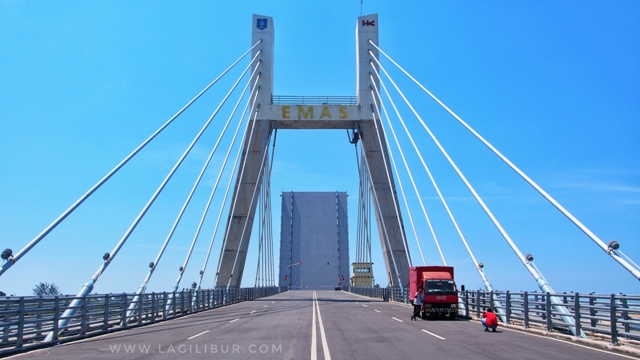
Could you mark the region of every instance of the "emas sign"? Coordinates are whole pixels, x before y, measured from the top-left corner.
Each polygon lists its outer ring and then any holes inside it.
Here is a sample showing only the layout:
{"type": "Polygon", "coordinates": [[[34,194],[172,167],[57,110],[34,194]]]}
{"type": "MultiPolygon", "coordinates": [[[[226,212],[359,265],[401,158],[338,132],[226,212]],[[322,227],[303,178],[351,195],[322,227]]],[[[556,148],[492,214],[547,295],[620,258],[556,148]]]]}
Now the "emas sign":
{"type": "Polygon", "coordinates": [[[259,110],[257,118],[263,120],[277,120],[277,127],[304,128],[315,128],[319,129],[326,128],[352,128],[353,122],[361,119],[360,114],[360,106],[356,105],[297,105],[293,104],[291,105],[272,105],[264,107],[259,110]]]}
{"type": "Polygon", "coordinates": [[[323,120],[323,119],[330,120],[335,118],[344,120],[348,118],[349,116],[348,110],[346,105],[330,106],[332,105],[293,105],[295,106],[287,105],[280,105],[280,119],[284,120],[293,118],[298,120],[307,119],[312,120],[316,119],[323,120]]]}

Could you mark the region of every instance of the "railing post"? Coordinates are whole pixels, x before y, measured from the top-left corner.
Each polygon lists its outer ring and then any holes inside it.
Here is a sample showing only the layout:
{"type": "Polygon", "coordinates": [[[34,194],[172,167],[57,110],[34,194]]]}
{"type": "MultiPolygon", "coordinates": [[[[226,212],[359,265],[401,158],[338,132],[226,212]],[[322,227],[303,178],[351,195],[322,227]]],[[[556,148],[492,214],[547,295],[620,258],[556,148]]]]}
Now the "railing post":
{"type": "Polygon", "coordinates": [[[625,295],[620,294],[623,296],[621,300],[622,304],[622,315],[621,313],[622,319],[626,321],[623,324],[625,333],[626,332],[630,332],[630,326],[628,322],[627,321],[631,319],[629,316],[628,307],[628,303],[625,295]]]}
{"type": "Polygon", "coordinates": [[[85,294],[82,299],[81,312],[81,318],[80,335],[84,335],[86,330],[86,326],[87,306],[87,297],[85,294]]]}
{"type": "Polygon", "coordinates": [[[185,293],[184,289],[181,293],[181,306],[180,310],[181,314],[184,314],[185,306],[184,302],[185,298],[185,293]]]}
{"type": "Polygon", "coordinates": [[[615,294],[611,294],[610,297],[610,305],[609,303],[610,311],[610,323],[611,339],[612,345],[618,345],[617,336],[617,324],[616,311],[615,294]]]}
{"type": "Polygon", "coordinates": [[[597,319],[595,319],[596,313],[596,311],[594,307],[595,303],[595,301],[594,296],[593,298],[594,293],[590,293],[591,296],[589,298],[589,304],[590,306],[589,311],[591,319],[591,323],[590,325],[595,328],[597,325],[597,319]]]}
{"type": "Polygon", "coordinates": [[[36,327],[35,327],[38,332],[36,335],[37,337],[41,336],[40,330],[42,329],[43,308],[43,302],[44,301],[40,300],[38,302],[38,307],[36,319],[36,327]]]}
{"type": "Polygon", "coordinates": [[[480,300],[481,302],[480,295],[481,297],[480,291],[476,291],[476,318],[479,319],[480,319],[481,313],[480,300]]]}
{"type": "Polygon", "coordinates": [[[529,328],[529,306],[528,293],[526,290],[524,293],[523,305],[524,309],[523,308],[524,316],[524,325],[523,323],[524,328],[529,328]]]}
{"type": "Polygon", "coordinates": [[[511,309],[511,295],[510,291],[507,290],[505,294],[505,320],[508,325],[510,323],[511,309]]]}
{"type": "Polygon", "coordinates": [[[162,319],[165,320],[167,319],[167,313],[168,311],[166,307],[168,300],[168,295],[165,291],[164,293],[163,291],[162,313],[163,311],[162,319]]]}
{"type": "Polygon", "coordinates": [[[18,316],[17,335],[16,344],[16,348],[22,348],[23,344],[24,324],[24,297],[20,297],[19,299],[18,316]]]}
{"type": "Polygon", "coordinates": [[[547,330],[551,332],[553,327],[552,322],[552,311],[550,298],[550,294],[548,291],[546,294],[545,300],[546,320],[547,330]]]}
{"type": "Polygon", "coordinates": [[[119,322],[121,323],[121,327],[123,328],[127,328],[126,314],[128,306],[128,298],[126,293],[122,293],[122,307],[120,313],[121,318],[120,318],[119,322]]]}
{"type": "MultiPolygon", "coordinates": [[[[138,324],[141,325],[143,321],[144,303],[143,299],[146,297],[146,294],[140,294],[137,301],[136,310],[138,314],[138,324]]],[[[135,300],[135,294],[131,300],[135,300]]]]}
{"type": "Polygon", "coordinates": [[[157,312],[156,296],[155,292],[152,292],[151,295],[151,299],[152,315],[151,322],[154,323],[156,322],[157,312]]]}
{"type": "Polygon", "coordinates": [[[469,294],[468,290],[465,290],[465,318],[469,318],[469,294]]]}
{"type": "Polygon", "coordinates": [[[494,290],[490,291],[489,306],[494,311],[497,313],[498,313],[496,307],[495,309],[494,300],[494,290]]]}
{"type": "Polygon", "coordinates": [[[173,312],[172,317],[176,317],[176,309],[177,305],[176,296],[176,291],[174,291],[172,295],[172,306],[173,312]]]}
{"type": "Polygon", "coordinates": [[[4,309],[5,311],[4,322],[3,337],[2,342],[8,342],[9,333],[10,329],[10,321],[11,317],[9,312],[10,308],[11,301],[5,299],[5,305],[4,309]]]}
{"type": "Polygon", "coordinates": [[[579,293],[577,292],[575,293],[574,294],[574,317],[575,327],[576,331],[575,332],[577,337],[579,337],[581,333],[581,319],[579,293]]]}
{"type": "Polygon", "coordinates": [[[53,315],[53,334],[52,341],[54,342],[58,340],[58,324],[60,313],[59,315],[60,309],[60,301],[59,296],[55,296],[54,300],[53,315]]]}
{"type": "Polygon", "coordinates": [[[110,305],[110,295],[106,293],[104,300],[104,304],[103,325],[103,331],[107,332],[109,325],[110,305]]]}

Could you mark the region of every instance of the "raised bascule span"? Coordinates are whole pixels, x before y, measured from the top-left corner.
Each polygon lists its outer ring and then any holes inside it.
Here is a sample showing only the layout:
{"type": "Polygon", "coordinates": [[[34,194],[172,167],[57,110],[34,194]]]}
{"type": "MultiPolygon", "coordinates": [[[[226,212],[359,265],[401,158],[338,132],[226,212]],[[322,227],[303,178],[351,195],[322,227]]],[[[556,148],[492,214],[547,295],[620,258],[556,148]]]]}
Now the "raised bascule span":
{"type": "MultiPolygon", "coordinates": [[[[251,47],[52,223],[15,255],[9,248],[2,253],[1,275],[11,268],[218,81],[243,59],[251,58],[247,66],[111,252],[106,252],[98,269],[75,297],[25,297],[0,299],[4,320],[0,322],[0,356],[155,323],[159,336],[177,350],[195,338],[238,340],[231,352],[282,355],[282,343],[248,344],[246,336],[272,335],[272,339],[297,339],[285,358],[304,358],[311,348],[310,357],[402,358],[416,354],[390,346],[397,343],[426,344],[441,356],[461,358],[470,354],[453,345],[441,352],[441,342],[456,339],[458,345],[475,337],[467,322],[459,321],[407,325],[409,308],[388,304],[409,304],[409,283],[423,280],[409,278],[413,264],[401,209],[404,204],[423,265],[427,265],[414,223],[423,217],[411,212],[396,160],[401,159],[419,202],[456,298],[446,311],[451,319],[478,320],[487,308],[494,308],[506,328],[513,330],[537,328],[539,332],[561,334],[565,339],[591,345],[594,339],[605,339],[606,344],[636,346],[640,339],[640,296],[555,293],[529,254],[524,254],[383,66],[381,56],[390,61],[477,138],[636,279],[640,279],[640,267],[620,251],[618,242],[610,241],[607,245],[565,208],[383,51],[379,41],[379,21],[377,13],[358,17],[356,29],[356,87],[354,96],[274,95],[274,59],[275,25],[273,17],[255,14],[251,22],[251,47]],[[275,274],[270,184],[278,130],[346,130],[355,149],[360,180],[355,271],[362,271],[358,285],[349,284],[348,269],[349,248],[346,192],[285,194],[282,215],[289,227],[299,226],[295,206],[306,206],[306,216],[314,216],[312,199],[321,198],[333,209],[322,219],[327,226],[317,242],[335,235],[338,240],[321,246],[340,261],[327,267],[339,272],[336,291],[301,291],[299,271],[304,266],[301,255],[293,256],[295,246],[300,253],[302,237],[289,237],[289,248],[281,248],[280,277],[275,274]],[[92,295],[94,287],[222,107],[237,89],[243,88],[209,156],[138,290],[133,293],[92,295]],[[473,250],[397,107],[403,101],[537,284],[541,292],[496,291],[473,250]],[[147,293],[146,288],[222,140],[235,118],[234,134],[185,259],[171,290],[161,293],[147,293]],[[485,288],[475,291],[455,288],[454,278],[424,204],[412,172],[424,169],[485,288]],[[198,269],[199,281],[189,289],[178,290],[220,182],[227,165],[233,163],[204,264],[198,269]],[[374,287],[371,258],[371,212],[375,218],[386,273],[375,278],[388,287],[374,287]],[[247,262],[250,242],[259,240],[255,287],[241,287],[245,269],[254,270],[247,262]],[[411,169],[396,132],[404,131],[421,163],[411,169]],[[366,337],[388,340],[385,349],[357,345],[366,337]],[[209,264],[218,233],[221,250],[216,264],[209,264]],[[216,270],[211,289],[201,284],[207,270],[216,270]],[[194,315],[181,323],[194,327],[172,327],[171,319],[194,315]],[[250,330],[239,326],[241,320],[256,320],[250,330]],[[391,117],[398,118],[402,127],[394,127],[391,117]],[[400,153],[394,153],[389,141],[393,140],[400,153]],[[401,97],[394,99],[389,92],[394,89],[401,97]],[[295,288],[289,278],[298,273],[295,288]],[[297,330],[312,325],[309,334],[297,330]],[[217,328],[204,328],[214,320],[217,328]],[[239,146],[233,159],[234,144],[239,146]]],[[[610,354],[546,343],[515,331],[505,331],[505,341],[491,345],[503,348],[503,358],[538,358],[570,355],[609,358],[610,354]],[[511,344],[529,340],[541,354],[515,354],[511,344]]],[[[195,354],[227,353],[217,344],[207,344],[195,354]]],[[[132,329],[131,334],[139,344],[149,341],[149,335],[132,329]]],[[[305,265],[313,261],[317,247],[305,249],[305,265]]],[[[170,354],[170,346],[160,344],[153,354],[170,354]]],[[[52,357],[65,358],[68,354],[53,348],[52,357]]],[[[81,354],[87,343],[70,349],[81,354]]],[[[314,264],[313,270],[324,268],[324,257],[321,264],[314,264]]],[[[442,279],[430,275],[428,282],[442,279]]],[[[191,342],[189,354],[195,353],[191,342]]]]}

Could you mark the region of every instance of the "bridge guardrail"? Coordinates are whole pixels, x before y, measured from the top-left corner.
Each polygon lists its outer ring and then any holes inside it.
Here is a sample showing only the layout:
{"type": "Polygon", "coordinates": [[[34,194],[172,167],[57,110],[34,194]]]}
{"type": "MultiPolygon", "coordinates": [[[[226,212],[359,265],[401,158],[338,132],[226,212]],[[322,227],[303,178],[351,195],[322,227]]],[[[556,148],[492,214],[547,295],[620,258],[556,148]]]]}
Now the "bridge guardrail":
{"type": "Polygon", "coordinates": [[[138,295],[131,293],[86,295],[80,305],[74,306],[77,310],[74,315],[67,317],[68,322],[64,327],[59,327],[62,316],[76,297],[72,296],[38,297],[0,297],[0,356],[54,343],[59,343],[153,323],[240,302],[273,295],[287,290],[283,287],[263,287],[255,288],[203,289],[197,291],[190,289],[169,293],[150,293],[138,295]],[[48,334],[52,335],[52,341],[44,341],[48,334]]]}
{"type": "MultiPolygon", "coordinates": [[[[616,345],[622,341],[640,346],[640,295],[559,293],[552,295],[548,293],[536,292],[501,292],[469,291],[459,292],[459,316],[479,319],[486,309],[492,307],[500,316],[500,320],[513,325],[520,325],[524,328],[536,327],[552,332],[571,334],[569,327],[562,319],[560,313],[556,311],[551,301],[551,297],[557,297],[569,311],[575,322],[576,333],[584,332],[587,337],[605,339],[616,345]]],[[[350,287],[349,291],[356,294],[387,300],[408,303],[408,288],[368,288],[350,287]]]]}

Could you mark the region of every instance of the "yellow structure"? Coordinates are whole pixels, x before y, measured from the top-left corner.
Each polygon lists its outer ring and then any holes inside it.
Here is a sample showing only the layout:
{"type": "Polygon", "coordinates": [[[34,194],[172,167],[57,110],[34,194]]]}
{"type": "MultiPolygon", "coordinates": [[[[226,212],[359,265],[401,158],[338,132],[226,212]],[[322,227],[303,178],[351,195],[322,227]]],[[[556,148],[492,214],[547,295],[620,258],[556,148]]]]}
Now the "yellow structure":
{"type": "Polygon", "coordinates": [[[372,267],[373,263],[371,262],[366,263],[362,262],[352,262],[353,270],[353,275],[350,279],[351,287],[373,287],[373,271],[372,267]]]}

